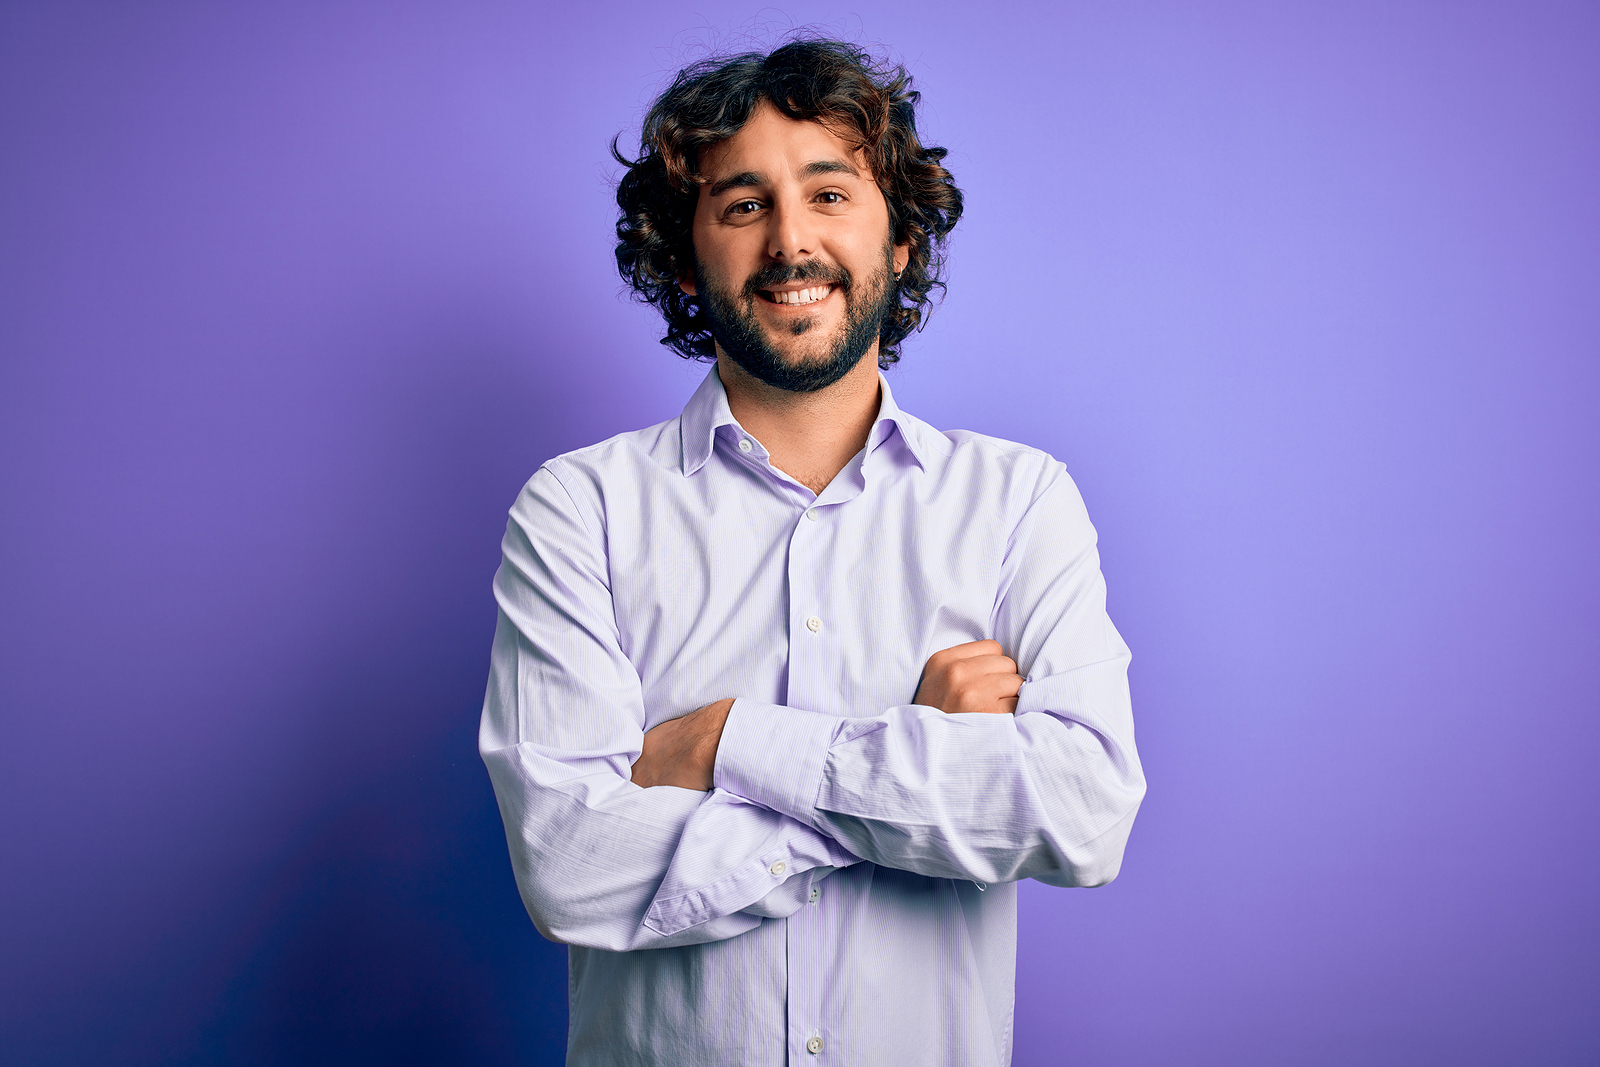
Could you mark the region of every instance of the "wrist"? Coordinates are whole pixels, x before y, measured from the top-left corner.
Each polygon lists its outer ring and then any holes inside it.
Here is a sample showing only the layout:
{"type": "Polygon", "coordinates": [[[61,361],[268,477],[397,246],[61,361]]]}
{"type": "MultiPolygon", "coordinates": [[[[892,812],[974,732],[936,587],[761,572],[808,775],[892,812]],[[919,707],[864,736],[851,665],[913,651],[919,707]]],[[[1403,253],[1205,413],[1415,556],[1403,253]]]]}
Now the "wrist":
{"type": "Polygon", "coordinates": [[[698,762],[706,768],[706,773],[708,780],[712,775],[727,719],[734,702],[733,698],[725,698],[705,707],[702,712],[704,719],[699,740],[698,762]]]}

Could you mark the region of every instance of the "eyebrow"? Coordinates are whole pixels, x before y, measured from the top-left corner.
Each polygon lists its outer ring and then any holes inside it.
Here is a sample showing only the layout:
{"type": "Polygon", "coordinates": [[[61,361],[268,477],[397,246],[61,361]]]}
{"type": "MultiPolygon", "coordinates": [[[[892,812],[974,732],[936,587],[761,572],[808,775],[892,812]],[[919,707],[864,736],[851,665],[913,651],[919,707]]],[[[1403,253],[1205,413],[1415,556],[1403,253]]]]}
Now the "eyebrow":
{"type": "MultiPolygon", "coordinates": [[[[712,184],[709,189],[709,196],[718,197],[731,189],[761,186],[767,183],[765,176],[755,172],[745,171],[724,178],[712,184]]],[[[808,162],[799,173],[802,179],[814,177],[822,174],[843,173],[856,177],[860,176],[858,169],[845,161],[837,159],[826,159],[808,162]]]]}

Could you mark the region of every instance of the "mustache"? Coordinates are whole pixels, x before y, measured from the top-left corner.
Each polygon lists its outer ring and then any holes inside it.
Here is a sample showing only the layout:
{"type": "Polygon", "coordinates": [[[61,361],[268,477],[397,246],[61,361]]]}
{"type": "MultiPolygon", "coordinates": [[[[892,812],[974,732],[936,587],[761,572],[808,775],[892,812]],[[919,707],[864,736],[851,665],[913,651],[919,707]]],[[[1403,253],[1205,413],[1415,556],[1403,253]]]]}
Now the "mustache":
{"type": "Polygon", "coordinates": [[[772,263],[765,265],[750,276],[744,287],[744,295],[754,300],[759,290],[797,282],[833,283],[839,286],[848,297],[853,285],[853,278],[848,270],[813,259],[790,265],[772,263]]]}

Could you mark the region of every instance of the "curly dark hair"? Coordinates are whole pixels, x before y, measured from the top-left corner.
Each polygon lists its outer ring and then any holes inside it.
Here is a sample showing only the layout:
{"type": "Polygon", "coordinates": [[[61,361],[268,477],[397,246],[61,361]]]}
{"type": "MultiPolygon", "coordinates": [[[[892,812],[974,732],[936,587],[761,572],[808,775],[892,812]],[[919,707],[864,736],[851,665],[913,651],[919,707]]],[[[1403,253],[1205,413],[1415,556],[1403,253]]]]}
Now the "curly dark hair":
{"type": "Polygon", "coordinates": [[[920,97],[903,67],[878,61],[856,46],[832,40],[798,38],[765,55],[752,53],[706,59],[683,69],[653,105],[642,124],[640,157],[629,160],[612,141],[612,155],[627,168],[617,187],[616,265],[638,300],[657,306],[667,321],[667,335],[660,340],[686,358],[713,359],[715,352],[709,320],[696,297],[685,294],[677,284],[695,265],[691,231],[701,180],[696,172],[702,151],[737,134],[763,99],[790,119],[822,121],[865,153],[888,206],[892,243],[909,245],[909,261],[897,280],[898,297],[882,322],[878,360],[885,370],[899,359],[898,344],[922,324],[933,288],[943,289],[944,243],[962,213],[963,195],[942,163],[947,149],[922,145],[915,128],[915,109],[920,97]]]}

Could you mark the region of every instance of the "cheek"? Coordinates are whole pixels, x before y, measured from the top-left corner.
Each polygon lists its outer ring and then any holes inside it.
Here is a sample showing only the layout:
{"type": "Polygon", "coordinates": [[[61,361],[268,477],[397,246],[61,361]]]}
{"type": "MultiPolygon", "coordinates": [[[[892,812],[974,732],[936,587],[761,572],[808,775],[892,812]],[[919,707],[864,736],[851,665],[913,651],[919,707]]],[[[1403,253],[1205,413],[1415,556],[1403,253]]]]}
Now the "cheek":
{"type": "Polygon", "coordinates": [[[844,234],[854,270],[868,269],[874,273],[887,265],[890,270],[895,269],[894,264],[889,261],[895,250],[889,224],[887,205],[880,203],[870,218],[857,218],[844,234]]]}
{"type": "Polygon", "coordinates": [[[697,223],[690,232],[694,253],[704,271],[724,281],[737,278],[741,281],[758,265],[765,247],[761,235],[755,232],[756,227],[736,228],[723,228],[708,224],[702,226],[697,223]]]}

